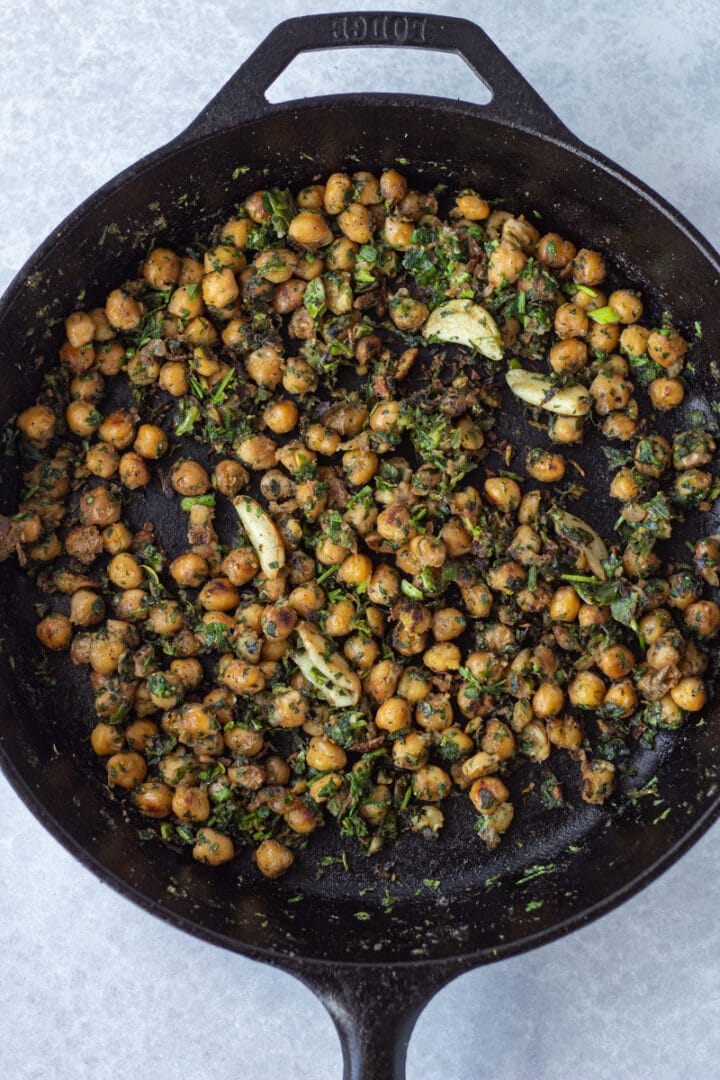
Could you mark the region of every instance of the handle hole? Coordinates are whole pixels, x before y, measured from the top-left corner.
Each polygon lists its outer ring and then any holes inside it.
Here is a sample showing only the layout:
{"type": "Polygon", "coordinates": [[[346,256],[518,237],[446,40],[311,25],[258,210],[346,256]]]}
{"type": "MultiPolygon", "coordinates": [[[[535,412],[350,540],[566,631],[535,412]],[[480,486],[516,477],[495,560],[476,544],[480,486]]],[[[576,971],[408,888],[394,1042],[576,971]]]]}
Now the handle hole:
{"type": "Polygon", "coordinates": [[[265,92],[268,101],[274,104],[298,98],[320,96],[336,93],[389,93],[427,95],[485,105],[492,101],[492,92],[458,54],[433,52],[430,56],[427,50],[400,48],[345,47],[331,52],[319,50],[298,55],[265,92]]]}

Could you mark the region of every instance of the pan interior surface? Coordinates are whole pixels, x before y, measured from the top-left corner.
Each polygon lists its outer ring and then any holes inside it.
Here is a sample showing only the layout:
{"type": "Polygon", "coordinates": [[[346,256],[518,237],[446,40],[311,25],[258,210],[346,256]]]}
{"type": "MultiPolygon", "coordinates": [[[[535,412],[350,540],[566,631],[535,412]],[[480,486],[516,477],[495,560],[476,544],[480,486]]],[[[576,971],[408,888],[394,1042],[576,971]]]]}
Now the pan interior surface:
{"type": "MultiPolygon", "coordinates": [[[[548,812],[536,796],[540,772],[529,768],[517,777],[535,782],[503,843],[490,854],[471,828],[475,816],[466,798],[457,798],[437,842],[405,834],[397,845],[368,860],[350,841],[341,842],[331,827],[319,832],[289,874],[277,883],[263,880],[245,856],[213,872],[155,841],[138,838],[146,823],[110,792],[88,741],[94,711],[86,675],[65,661],[47,663],[34,636],[36,590],[10,561],[1,565],[0,676],[7,703],[0,725],[0,744],[10,776],[44,822],[94,869],[144,903],[221,944],[253,953],[301,954],[331,961],[397,962],[471,954],[485,960],[571,926],[645,879],[715,813],[720,762],[715,704],[677,733],[660,735],[652,748],[638,749],[611,807],[590,807],[580,802],[573,779],[565,785],[571,806],[548,812]]],[[[134,275],[138,259],[153,242],[192,247],[250,191],[267,186],[299,187],[334,170],[397,166],[420,188],[471,186],[513,210],[540,214],[540,226],[607,253],[623,280],[644,293],[647,314],[659,320],[666,307],[681,328],[702,321],[703,339],[695,347],[689,406],[708,412],[719,387],[710,346],[720,339],[719,270],[693,236],[641,193],[586,156],[525,131],[492,124],[461,107],[393,103],[377,98],[291,108],[196,143],[154,155],[99,193],[51,237],[12,287],[0,316],[0,360],[5,380],[1,420],[28,405],[63,339],[61,321],[75,303],[96,306],[119,281],[134,275]]],[[[575,455],[587,474],[591,494],[578,504],[578,512],[606,534],[616,514],[606,497],[607,473],[588,446],[575,455]]],[[[155,520],[159,538],[171,554],[180,537],[158,481],[153,482],[135,520],[155,520]]],[[[0,457],[0,512],[13,512],[19,488],[17,463],[0,457]]],[[[516,409],[505,416],[516,445],[544,441],[516,409]]],[[[704,535],[717,530],[714,513],[701,524],[704,535]]]]}

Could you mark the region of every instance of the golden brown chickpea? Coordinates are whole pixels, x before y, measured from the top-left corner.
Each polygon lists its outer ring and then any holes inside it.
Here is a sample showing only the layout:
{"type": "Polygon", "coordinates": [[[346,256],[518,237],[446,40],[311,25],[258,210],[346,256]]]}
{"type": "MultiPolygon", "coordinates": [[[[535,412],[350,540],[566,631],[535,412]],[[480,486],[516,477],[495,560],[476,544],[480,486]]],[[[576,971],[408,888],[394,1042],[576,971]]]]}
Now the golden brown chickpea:
{"type": "Polygon", "coordinates": [[[197,832],[192,852],[195,859],[210,866],[219,866],[233,859],[235,852],[231,838],[213,829],[206,827],[201,827],[197,832]]]}
{"type": "Polygon", "coordinates": [[[229,663],[225,666],[220,676],[221,683],[238,695],[258,693],[264,689],[266,681],[261,670],[239,659],[231,659],[229,663]]]}
{"type": "Polygon", "coordinates": [[[426,667],[437,673],[441,672],[456,671],[461,666],[462,660],[460,649],[455,644],[441,642],[430,647],[423,655],[423,661],[426,667]]]}
{"type": "Polygon", "coordinates": [[[120,522],[111,525],[104,529],[102,535],[103,545],[105,549],[109,554],[113,555],[122,551],[126,551],[131,547],[133,535],[124,523],[120,522]]]}
{"type": "Polygon", "coordinates": [[[286,604],[276,604],[267,606],[263,611],[261,625],[262,631],[267,638],[275,640],[285,640],[293,631],[297,623],[297,613],[294,608],[286,604]]]}
{"type": "Polygon", "coordinates": [[[53,613],[42,619],[36,626],[36,634],[43,647],[51,651],[65,651],[69,649],[72,641],[72,629],[71,620],[61,613],[53,613]]]}
{"type": "Polygon", "coordinates": [[[623,355],[634,357],[638,357],[644,354],[647,350],[650,331],[646,328],[639,325],[631,325],[625,327],[620,336],[620,350],[623,355]]]}
{"type": "Polygon", "coordinates": [[[203,267],[206,274],[215,271],[228,268],[234,273],[238,273],[245,268],[247,260],[241,250],[233,244],[222,243],[203,253],[203,267]]]}
{"type": "Polygon", "coordinates": [[[576,246],[569,241],[562,238],[559,234],[550,232],[540,238],[537,248],[537,258],[540,263],[552,270],[562,269],[572,261],[576,253],[576,246]]]}
{"type": "Polygon", "coordinates": [[[466,218],[470,221],[477,221],[484,220],[490,215],[490,207],[488,203],[475,192],[468,189],[460,193],[456,198],[456,206],[462,217],[466,218]]]}
{"type": "Polygon", "coordinates": [[[70,391],[71,397],[91,401],[98,401],[102,396],[104,389],[104,379],[101,373],[97,370],[90,370],[78,375],[71,380],[70,387],[70,391]]]}
{"type": "Polygon", "coordinates": [[[141,587],[144,577],[142,568],[135,557],[128,553],[119,553],[112,558],[107,568],[108,577],[113,584],[122,589],[131,589],[141,587]]]}
{"type": "Polygon", "coordinates": [[[610,439],[617,439],[621,441],[627,441],[635,435],[638,425],[636,417],[631,415],[627,412],[616,411],[610,414],[604,421],[602,426],[602,430],[605,436],[610,439]]]}
{"type": "Polygon", "coordinates": [[[89,589],[81,589],[72,594],[70,605],[70,621],[77,626],[90,626],[97,625],[103,620],[105,613],[105,605],[101,595],[89,589]]]}
{"type": "Polygon", "coordinates": [[[288,230],[288,238],[298,245],[314,249],[326,246],[333,241],[333,234],[327,222],[321,213],[314,210],[302,210],[291,220],[288,230]]]}
{"type": "Polygon", "coordinates": [[[390,317],[397,328],[404,331],[415,332],[419,330],[428,318],[429,312],[427,305],[418,300],[412,298],[406,289],[399,289],[389,300],[390,317]]]}
{"type": "Polygon", "coordinates": [[[100,443],[90,448],[86,454],[85,465],[91,474],[107,480],[117,471],[120,456],[110,444],[100,443]]]}
{"type": "Polygon", "coordinates": [[[347,480],[352,486],[360,488],[369,482],[377,471],[379,464],[379,458],[375,452],[368,450],[349,450],[342,455],[342,464],[347,480]]]}
{"type": "Polygon", "coordinates": [[[161,602],[150,608],[147,614],[147,626],[149,631],[162,636],[177,633],[183,628],[184,624],[182,609],[176,600],[168,600],[161,602]]]}
{"type": "Polygon", "coordinates": [[[467,622],[464,615],[457,607],[447,607],[434,610],[431,629],[436,641],[445,642],[453,640],[461,635],[466,628],[467,622]]]}
{"type": "Polygon", "coordinates": [[[698,600],[690,603],[685,609],[684,620],[686,626],[702,640],[709,640],[716,635],[720,626],[720,608],[714,601],[704,600],[698,600]]]}
{"type": "Polygon", "coordinates": [[[428,741],[428,736],[423,732],[410,731],[406,736],[396,739],[393,743],[393,760],[396,767],[410,771],[415,771],[426,764],[429,756],[428,741]]]}
{"type": "Polygon", "coordinates": [[[97,756],[107,756],[116,753],[121,750],[124,745],[124,739],[123,732],[115,725],[102,722],[98,722],[93,729],[90,736],[91,745],[94,752],[97,756]]]}
{"type": "Polygon", "coordinates": [[[580,608],[580,599],[572,586],[568,585],[559,587],[554,593],[549,608],[550,618],[555,622],[570,623],[576,621],[580,608]]]}
{"type": "Polygon", "coordinates": [[[291,867],[294,860],[294,854],[289,848],[273,839],[266,839],[258,847],[256,853],[256,860],[258,868],[264,876],[273,879],[282,875],[291,867]]]}
{"type": "Polygon", "coordinates": [[[635,665],[635,658],[632,652],[627,647],[620,644],[613,644],[603,649],[598,656],[597,663],[601,671],[610,679],[620,679],[632,671],[635,665]]]}
{"type": "Polygon", "coordinates": [[[345,236],[354,243],[365,244],[370,241],[372,234],[372,220],[368,211],[364,205],[358,202],[353,202],[338,215],[338,225],[345,236]]]}
{"type": "Polygon", "coordinates": [[[541,448],[535,448],[528,451],[526,459],[526,468],[530,477],[542,483],[557,483],[564,477],[566,468],[564,459],[560,454],[548,451],[541,448]]]}
{"type": "Polygon", "coordinates": [[[70,402],[66,409],[65,415],[68,426],[73,433],[85,438],[95,433],[102,422],[102,416],[98,411],[96,405],[90,401],[81,399],[70,402]]]}
{"type": "Polygon", "coordinates": [[[238,591],[229,579],[225,577],[216,577],[207,582],[200,591],[198,599],[202,607],[207,611],[214,611],[229,612],[235,609],[240,602],[240,595],[238,591]]]}
{"type": "Polygon", "coordinates": [[[306,443],[311,450],[326,456],[330,456],[336,452],[342,440],[339,434],[319,424],[311,425],[306,434],[306,443]]]}
{"type": "Polygon", "coordinates": [[[91,343],[94,339],[95,335],[95,323],[88,313],[80,311],[76,312],[69,316],[65,323],[66,335],[71,346],[75,348],[80,348],[91,343]]]}
{"type": "Polygon", "coordinates": [[[43,444],[49,441],[54,435],[56,422],[55,417],[51,409],[45,405],[37,404],[20,413],[15,424],[26,437],[38,443],[43,444]]]}
{"type": "Polygon", "coordinates": [[[412,237],[414,229],[412,223],[401,220],[392,216],[388,216],[385,220],[383,228],[383,235],[385,243],[390,247],[397,250],[404,251],[408,249],[412,242],[412,237]]]}
{"type": "Polygon", "coordinates": [[[425,802],[435,802],[440,801],[448,796],[452,789],[452,780],[446,771],[435,765],[424,765],[414,772],[412,780],[413,795],[418,799],[425,802]]]}
{"type": "Polygon", "coordinates": [[[610,485],[610,495],[624,502],[632,501],[638,498],[641,492],[641,487],[634,473],[629,468],[621,467],[615,475],[610,485]]]}
{"type": "Polygon", "coordinates": [[[210,478],[204,467],[194,460],[181,460],[174,465],[170,474],[171,485],[176,492],[183,496],[200,496],[206,494],[210,487],[210,478]]]}
{"type": "Polygon", "coordinates": [[[634,458],[634,464],[637,471],[643,475],[655,478],[659,478],[669,465],[672,457],[672,451],[670,445],[664,437],[655,435],[649,435],[640,439],[635,447],[634,458]]]}
{"type": "Polygon", "coordinates": [[[177,557],[169,566],[170,574],[177,583],[184,587],[198,588],[208,575],[209,571],[207,560],[201,555],[192,552],[188,552],[177,557]]]}
{"type": "Polygon", "coordinates": [[[108,295],[105,306],[105,313],[108,321],[114,329],[125,331],[134,330],[140,323],[142,316],[141,307],[133,297],[122,289],[118,288],[114,290],[108,295]]]}
{"type": "Polygon", "coordinates": [[[199,317],[203,310],[203,302],[201,290],[196,282],[190,282],[179,285],[173,292],[167,307],[168,314],[187,323],[199,317]]]}
{"type": "Polygon", "coordinates": [[[627,678],[611,684],[606,693],[602,706],[613,716],[628,717],[632,715],[638,706],[638,696],[632,679],[627,678]]]}
{"type": "Polygon", "coordinates": [[[618,317],[623,324],[634,324],[642,317],[643,307],[640,296],[631,290],[624,289],[612,292],[608,299],[608,305],[618,317]]]}
{"type": "Polygon", "coordinates": [[[224,243],[229,243],[240,249],[245,248],[252,225],[252,220],[248,217],[231,218],[223,225],[220,231],[220,240],[224,243]]]}
{"type": "Polygon", "coordinates": [[[561,687],[555,683],[545,682],[538,687],[532,699],[532,708],[535,715],[543,719],[560,713],[565,704],[565,696],[561,687]]]}
{"type": "Polygon", "coordinates": [[[350,554],[343,562],[337,572],[337,580],[342,584],[355,588],[365,585],[369,582],[373,569],[373,564],[368,556],[360,554],[350,554]]]}
{"type": "Polygon", "coordinates": [[[379,185],[381,196],[390,203],[400,202],[406,195],[408,190],[407,180],[396,169],[388,169],[383,172],[380,177],[379,185]]]}
{"type": "Polygon", "coordinates": [[[111,788],[117,786],[129,790],[133,789],[143,782],[147,773],[147,765],[141,754],[131,751],[114,753],[108,760],[106,764],[108,779],[108,783],[111,788]]]}
{"type": "Polygon", "coordinates": [[[134,451],[144,459],[155,460],[163,456],[168,447],[167,437],[161,428],[153,424],[141,424],[138,429],[134,444],[134,451]]]}
{"type": "Polygon", "coordinates": [[[130,490],[136,490],[149,484],[152,477],[150,470],[142,457],[134,452],[127,452],[121,456],[118,469],[120,482],[130,490]]]}
{"type": "Polygon", "coordinates": [[[514,480],[503,477],[491,477],[484,482],[484,492],[491,505],[506,513],[515,513],[520,505],[521,493],[519,486],[514,480]]]}
{"type": "Polygon", "coordinates": [[[599,252],[583,248],[578,251],[575,257],[573,265],[573,279],[575,283],[591,287],[601,284],[605,278],[606,270],[604,259],[599,252]]]}
{"type": "Polygon", "coordinates": [[[306,761],[310,767],[319,771],[327,771],[339,769],[343,769],[347,763],[347,755],[343,748],[328,736],[320,735],[311,737],[306,754],[306,761]]]}
{"type": "Polygon", "coordinates": [[[488,261],[488,284],[493,289],[512,284],[517,281],[527,262],[527,257],[515,243],[508,239],[504,239],[491,251],[488,261]]]}
{"type": "Polygon", "coordinates": [[[126,450],[132,443],[135,437],[135,426],[127,413],[123,410],[116,410],[102,421],[98,429],[98,436],[102,441],[111,445],[118,451],[126,450]]]}
{"type": "Polygon", "coordinates": [[[159,247],[152,250],[143,264],[143,276],[151,288],[161,291],[166,291],[172,288],[178,281],[180,275],[181,263],[180,258],[170,249],[159,247]]]}
{"type": "Polygon", "coordinates": [[[401,697],[390,697],[380,704],[375,716],[375,725],[382,730],[394,733],[405,729],[409,729],[412,725],[412,718],[409,703],[401,697]]]}
{"type": "Polygon", "coordinates": [[[156,819],[168,818],[172,808],[173,794],[171,788],[159,781],[151,780],[136,787],[133,793],[133,801],[140,812],[145,816],[156,819]]]}
{"type": "Polygon", "coordinates": [[[688,349],[688,344],[677,331],[671,328],[660,330],[653,330],[647,340],[647,352],[651,359],[664,368],[670,368],[681,361],[688,349]]]}
{"type": "Polygon", "coordinates": [[[670,696],[675,704],[681,709],[688,712],[698,712],[704,708],[707,700],[707,695],[705,685],[702,679],[697,676],[688,676],[681,679],[670,691],[670,696]]]}
{"type": "Polygon", "coordinates": [[[499,805],[505,802],[509,797],[509,792],[505,784],[497,776],[483,776],[474,781],[469,791],[469,797],[475,808],[481,815],[489,815],[496,811],[499,805]]]}
{"type": "Polygon", "coordinates": [[[685,393],[682,382],[676,378],[656,378],[648,385],[648,392],[653,406],[662,411],[668,411],[677,407],[682,403],[685,393]]]}
{"type": "Polygon", "coordinates": [[[612,411],[625,408],[633,393],[633,384],[617,373],[608,374],[600,371],[591,384],[589,390],[594,399],[595,409],[599,415],[605,416],[612,411]]]}
{"type": "Polygon", "coordinates": [[[481,742],[482,750],[500,761],[509,760],[515,754],[516,741],[512,731],[504,722],[496,718],[489,718],[481,742]]]}
{"type": "Polygon", "coordinates": [[[578,338],[569,337],[557,343],[549,351],[549,361],[552,368],[556,373],[574,373],[583,369],[587,365],[588,351],[586,343],[578,338]]]}
{"type": "Polygon", "coordinates": [[[198,787],[183,787],[175,788],[172,798],[172,811],[180,820],[199,822],[205,821],[210,815],[210,804],[206,789],[198,787]]]}
{"type": "Polygon", "coordinates": [[[555,310],[554,323],[555,332],[561,339],[572,338],[584,338],[587,334],[589,326],[589,320],[584,310],[577,303],[569,302],[561,305],[555,310]]]}
{"type": "Polygon", "coordinates": [[[581,671],[576,673],[568,687],[568,697],[571,704],[576,707],[590,709],[597,709],[603,702],[606,691],[605,682],[593,671],[581,671]]]}

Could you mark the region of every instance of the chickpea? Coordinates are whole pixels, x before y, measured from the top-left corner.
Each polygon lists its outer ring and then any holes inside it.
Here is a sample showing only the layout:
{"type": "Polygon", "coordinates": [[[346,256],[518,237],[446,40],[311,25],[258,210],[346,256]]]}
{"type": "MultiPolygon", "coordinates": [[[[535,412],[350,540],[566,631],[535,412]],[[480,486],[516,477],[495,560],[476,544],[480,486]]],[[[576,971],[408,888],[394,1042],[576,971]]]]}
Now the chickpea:
{"type": "Polygon", "coordinates": [[[690,603],[685,609],[684,620],[686,626],[702,640],[711,640],[720,628],[720,608],[715,602],[707,600],[698,600],[690,603]]]}
{"type": "Polygon", "coordinates": [[[580,599],[572,586],[568,585],[559,587],[553,594],[549,608],[549,613],[553,622],[571,623],[576,620],[580,609],[580,599]]]}
{"type": "Polygon", "coordinates": [[[170,565],[170,574],[177,583],[184,587],[198,588],[208,575],[209,571],[207,560],[201,555],[192,552],[188,552],[177,557],[170,565]]]}
{"type": "Polygon", "coordinates": [[[369,699],[378,704],[395,695],[402,670],[401,666],[397,663],[388,659],[380,661],[371,668],[364,680],[364,690],[369,699]]]}
{"type": "Polygon", "coordinates": [[[500,804],[504,803],[509,797],[509,791],[505,784],[496,776],[484,776],[477,779],[472,785],[469,792],[469,797],[475,808],[481,815],[489,815],[494,813],[500,804]]]}
{"type": "Polygon", "coordinates": [[[192,852],[195,859],[208,865],[219,866],[233,859],[235,853],[233,841],[227,836],[211,828],[204,827],[197,830],[195,841],[192,852]]]}
{"type": "Polygon", "coordinates": [[[238,591],[229,579],[224,577],[216,577],[207,582],[200,591],[198,599],[203,608],[208,611],[215,611],[228,612],[234,610],[240,602],[240,595],[238,591]]]}
{"type": "Polygon", "coordinates": [[[379,729],[393,733],[410,728],[412,724],[412,718],[409,703],[400,696],[388,698],[380,704],[375,716],[375,724],[379,729]]]}
{"type": "Polygon", "coordinates": [[[603,704],[604,708],[609,710],[612,715],[622,717],[630,717],[638,706],[638,696],[633,681],[628,678],[611,684],[606,693],[603,704]]]}
{"type": "Polygon", "coordinates": [[[617,373],[607,374],[601,371],[595,378],[589,388],[590,392],[594,399],[596,413],[604,417],[612,411],[625,408],[630,400],[633,390],[633,385],[617,373]]]}
{"type": "Polygon", "coordinates": [[[378,455],[374,452],[369,450],[349,450],[344,453],[342,459],[342,465],[349,483],[355,487],[362,487],[370,481],[377,471],[379,463],[378,455]]]}
{"type": "Polygon", "coordinates": [[[426,304],[412,298],[406,289],[400,289],[389,300],[390,317],[397,328],[404,331],[417,332],[429,317],[429,309],[426,304]]]}
{"type": "Polygon", "coordinates": [[[199,822],[207,820],[210,815],[210,801],[205,789],[198,787],[183,786],[175,788],[172,798],[172,811],[180,820],[199,822]]]}
{"type": "Polygon", "coordinates": [[[297,407],[293,401],[282,401],[271,404],[264,412],[263,418],[267,427],[276,434],[287,434],[298,424],[299,412],[297,407]]]}
{"type": "Polygon", "coordinates": [[[627,441],[635,435],[638,425],[636,417],[629,414],[629,412],[616,411],[609,414],[603,423],[602,430],[605,436],[609,439],[617,439],[621,441],[627,441]]]}
{"type": "Polygon", "coordinates": [[[559,234],[551,232],[546,234],[540,238],[537,248],[537,258],[540,263],[552,270],[562,269],[572,261],[576,253],[576,246],[569,241],[562,238],[559,234]]]}
{"type": "Polygon", "coordinates": [[[360,554],[352,554],[347,557],[337,571],[337,578],[338,582],[356,589],[368,583],[373,571],[373,564],[368,556],[360,554]]]}
{"type": "Polygon", "coordinates": [[[538,687],[532,699],[532,707],[534,714],[542,719],[559,714],[565,705],[565,695],[561,687],[555,683],[545,682],[538,687]]]}
{"type": "Polygon", "coordinates": [[[554,320],[555,333],[562,339],[574,339],[586,337],[589,326],[589,320],[583,309],[578,304],[569,302],[561,305],[556,309],[554,320]]]}
{"type": "Polygon", "coordinates": [[[161,291],[169,290],[177,283],[180,275],[181,263],[180,258],[172,251],[166,248],[159,247],[152,250],[143,265],[143,275],[148,284],[154,289],[161,291]]]}
{"type": "Polygon", "coordinates": [[[660,330],[652,330],[647,340],[646,348],[649,357],[663,368],[671,368],[681,361],[689,346],[677,331],[671,328],[660,330]]]}
{"type": "Polygon", "coordinates": [[[347,763],[347,755],[343,748],[327,736],[321,735],[311,737],[306,754],[307,764],[312,768],[322,772],[339,769],[343,769],[347,763]]]}
{"type": "Polygon", "coordinates": [[[580,671],[575,674],[568,687],[568,697],[571,705],[579,708],[590,709],[598,709],[605,698],[606,686],[601,677],[592,671],[580,671]]]}
{"type": "Polygon", "coordinates": [[[481,742],[482,750],[500,761],[509,760],[515,754],[516,742],[515,737],[511,729],[502,721],[496,718],[489,718],[481,742]]]}
{"type": "Polygon", "coordinates": [[[119,288],[114,290],[108,295],[105,306],[105,314],[110,325],[116,330],[129,331],[134,330],[140,322],[142,317],[141,308],[137,301],[128,293],[119,288]]]}
{"type": "Polygon", "coordinates": [[[104,529],[102,535],[103,545],[105,549],[109,554],[114,555],[121,551],[127,551],[130,547],[133,539],[132,534],[126,525],[122,522],[109,525],[104,529]]]}
{"type": "Polygon", "coordinates": [[[99,756],[107,756],[116,753],[121,750],[125,742],[122,731],[115,725],[103,722],[99,722],[92,730],[90,738],[92,748],[95,754],[99,756]]]}
{"type": "Polygon", "coordinates": [[[520,751],[533,762],[541,762],[547,760],[551,751],[551,746],[545,726],[540,721],[532,720],[521,729],[518,741],[520,751]]]}
{"type": "Polygon", "coordinates": [[[183,496],[200,496],[206,494],[210,487],[210,479],[206,470],[198,462],[190,460],[181,460],[174,465],[170,474],[171,485],[176,492],[183,496]]]}
{"type": "Polygon", "coordinates": [[[640,439],[635,447],[634,460],[635,467],[642,475],[656,478],[660,477],[670,464],[672,453],[670,445],[662,436],[651,435],[640,439]]]}
{"type": "Polygon", "coordinates": [[[139,753],[132,751],[123,751],[112,754],[106,764],[108,779],[108,783],[111,788],[117,786],[129,790],[133,789],[143,782],[147,773],[147,766],[145,761],[139,753]]]}
{"type": "Polygon", "coordinates": [[[263,672],[256,667],[239,659],[230,659],[220,674],[220,682],[234,693],[241,695],[248,694],[255,694],[261,692],[265,687],[266,680],[263,672]]]}
{"type": "Polygon", "coordinates": [[[456,645],[446,642],[439,642],[428,649],[423,655],[423,662],[430,670],[437,673],[458,670],[462,662],[460,649],[456,645]]]}
{"type": "Polygon", "coordinates": [[[436,641],[441,642],[451,641],[460,636],[466,628],[467,622],[464,615],[459,609],[451,607],[436,609],[433,614],[432,631],[436,641]]]}
{"type": "Polygon", "coordinates": [[[108,480],[118,470],[119,456],[113,447],[102,442],[90,448],[86,454],[85,465],[92,475],[108,480]]]}
{"type": "Polygon", "coordinates": [[[407,250],[411,245],[414,228],[411,223],[389,215],[385,220],[383,228],[383,237],[386,244],[391,248],[401,251],[407,250]]]}
{"type": "Polygon", "coordinates": [[[128,452],[121,456],[118,467],[119,477],[122,485],[130,490],[136,490],[149,484],[152,477],[149,469],[144,460],[138,453],[128,452]]]}
{"type": "Polygon", "coordinates": [[[122,410],[116,410],[102,421],[98,428],[98,435],[102,441],[111,445],[118,451],[126,450],[133,442],[135,437],[135,428],[128,414],[122,410]]]}
{"type": "Polygon", "coordinates": [[[549,356],[550,367],[557,373],[575,373],[586,367],[588,356],[588,346],[580,338],[568,337],[557,343],[550,349],[549,356]]]}
{"type": "Polygon", "coordinates": [[[372,234],[372,220],[368,211],[362,203],[354,202],[338,215],[338,225],[345,236],[352,241],[359,244],[365,244],[370,241],[372,234]]]}
{"type": "Polygon", "coordinates": [[[630,649],[620,644],[613,644],[603,649],[597,659],[598,668],[610,679],[620,679],[632,671],[635,665],[635,658],[630,649]]]}
{"type": "Polygon", "coordinates": [[[105,605],[101,595],[89,589],[79,589],[72,595],[70,603],[70,621],[76,626],[90,626],[97,625],[103,620],[105,613],[105,605]]]}
{"type": "Polygon", "coordinates": [[[491,505],[506,513],[514,513],[518,510],[521,500],[521,492],[519,486],[514,480],[503,477],[491,477],[484,482],[484,492],[491,505]]]}
{"type": "Polygon", "coordinates": [[[218,462],[213,475],[213,483],[220,493],[231,498],[249,483],[249,472],[238,462],[227,459],[218,462]]]}
{"type": "Polygon", "coordinates": [[[549,741],[554,745],[569,751],[579,750],[582,746],[584,735],[582,726],[577,719],[569,715],[553,716],[547,719],[546,728],[549,741]]]}
{"type": "Polygon", "coordinates": [[[452,788],[452,780],[446,771],[435,765],[423,765],[414,772],[412,780],[412,787],[414,796],[423,802],[435,802],[440,801],[448,796],[452,788]]]}
{"type": "Polygon", "coordinates": [[[641,318],[643,311],[643,306],[639,296],[631,290],[625,289],[612,292],[608,300],[608,305],[618,317],[623,324],[635,324],[641,318]]]}
{"type": "Polygon", "coordinates": [[[16,421],[16,425],[25,436],[35,442],[45,444],[54,436],[56,423],[55,417],[51,409],[47,405],[36,404],[20,413],[16,421]]]}
{"type": "Polygon", "coordinates": [[[273,879],[282,875],[290,868],[294,860],[294,854],[288,847],[272,839],[265,839],[258,847],[256,853],[256,860],[258,868],[264,876],[273,879]]]}
{"type": "Polygon", "coordinates": [[[87,437],[95,433],[102,422],[102,416],[98,411],[94,403],[83,399],[70,402],[66,409],[66,422],[73,433],[82,437],[87,437]]]}
{"type": "Polygon", "coordinates": [[[43,647],[51,651],[65,651],[69,649],[72,641],[72,629],[71,620],[61,613],[54,613],[42,619],[36,626],[36,634],[43,647]]]}
{"type": "Polygon", "coordinates": [[[429,757],[428,738],[424,732],[411,731],[406,735],[393,741],[393,762],[397,768],[415,771],[423,767],[427,762],[429,757]]]}
{"type": "Polygon", "coordinates": [[[538,482],[549,483],[559,482],[564,477],[566,469],[564,458],[559,454],[544,450],[540,448],[535,448],[528,451],[526,459],[526,468],[529,475],[538,482]]]}
{"type": "Polygon", "coordinates": [[[648,385],[648,392],[653,406],[662,411],[668,411],[680,405],[684,398],[685,392],[682,382],[676,378],[656,378],[648,385]]]}
{"type": "Polygon", "coordinates": [[[332,242],[333,234],[323,215],[315,210],[302,210],[291,220],[288,230],[288,238],[299,245],[313,249],[326,246],[332,242]]]}
{"type": "Polygon", "coordinates": [[[297,612],[289,605],[276,604],[267,606],[262,613],[262,630],[266,637],[276,640],[284,640],[292,633],[297,622],[297,612]]]}
{"type": "Polygon", "coordinates": [[[490,215],[490,205],[475,192],[469,189],[460,193],[456,199],[456,206],[462,217],[466,218],[471,221],[477,221],[484,220],[490,215]]]}
{"type": "Polygon", "coordinates": [[[583,764],[581,772],[582,776],[580,788],[583,800],[592,804],[601,804],[614,790],[615,765],[602,759],[594,759],[583,764]]]}
{"type": "Polygon", "coordinates": [[[377,660],[380,654],[380,649],[376,642],[367,639],[360,635],[355,635],[347,640],[342,648],[345,656],[355,670],[361,672],[369,670],[377,660]]]}

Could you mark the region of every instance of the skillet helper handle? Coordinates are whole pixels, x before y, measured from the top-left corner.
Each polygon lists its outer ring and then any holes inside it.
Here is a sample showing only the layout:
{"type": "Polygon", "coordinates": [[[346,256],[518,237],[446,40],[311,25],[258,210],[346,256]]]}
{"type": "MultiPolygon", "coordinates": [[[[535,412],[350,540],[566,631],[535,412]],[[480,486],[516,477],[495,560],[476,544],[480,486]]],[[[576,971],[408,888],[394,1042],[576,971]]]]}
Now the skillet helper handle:
{"type": "Polygon", "coordinates": [[[216,95],[183,134],[194,138],[226,129],[248,119],[257,119],[277,108],[266,101],[265,92],[296,56],[304,52],[357,46],[414,48],[454,53],[462,57],[493,94],[491,101],[483,106],[471,106],[489,119],[505,123],[518,124],[547,136],[572,139],[570,132],[482,29],[467,19],[440,15],[369,12],[309,15],[285,20],[274,29],[216,95]]]}
{"type": "Polygon", "coordinates": [[[413,1028],[418,1017],[435,992],[465,968],[454,963],[448,968],[419,966],[395,968],[368,966],[329,968],[325,966],[299,969],[294,972],[322,1001],[332,1018],[340,1038],[343,1056],[343,1080],[405,1080],[406,1051],[413,1028]]]}

